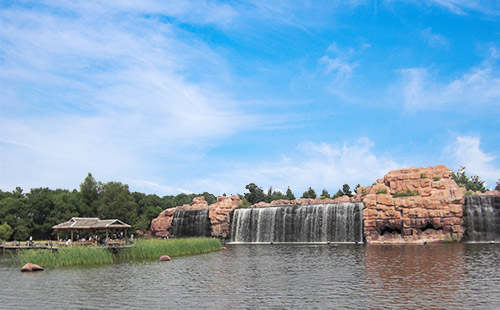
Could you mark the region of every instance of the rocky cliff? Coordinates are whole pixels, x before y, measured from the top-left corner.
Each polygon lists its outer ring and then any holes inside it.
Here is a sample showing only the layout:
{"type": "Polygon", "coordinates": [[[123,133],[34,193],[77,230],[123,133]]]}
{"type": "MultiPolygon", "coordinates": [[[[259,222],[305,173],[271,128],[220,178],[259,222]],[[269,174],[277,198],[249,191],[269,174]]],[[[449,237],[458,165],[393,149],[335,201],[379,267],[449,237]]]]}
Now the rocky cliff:
{"type": "Polygon", "coordinates": [[[195,210],[203,210],[208,209],[212,231],[212,235],[215,237],[226,238],[229,236],[230,216],[231,212],[242,202],[238,195],[234,195],[229,197],[218,197],[217,202],[209,206],[204,197],[203,196],[194,198],[191,205],[187,204],[167,209],[161,212],[157,218],[153,219],[148,233],[152,236],[159,237],[170,237],[172,234],[172,223],[174,215],[176,211],[195,210]]]}
{"type": "Polygon", "coordinates": [[[465,189],[458,186],[451,178],[450,171],[445,165],[439,165],[434,167],[401,169],[390,172],[371,186],[358,188],[358,193],[362,198],[365,208],[363,212],[365,237],[367,242],[373,243],[398,242],[427,242],[460,240],[464,232],[462,224],[463,209],[465,189]]]}

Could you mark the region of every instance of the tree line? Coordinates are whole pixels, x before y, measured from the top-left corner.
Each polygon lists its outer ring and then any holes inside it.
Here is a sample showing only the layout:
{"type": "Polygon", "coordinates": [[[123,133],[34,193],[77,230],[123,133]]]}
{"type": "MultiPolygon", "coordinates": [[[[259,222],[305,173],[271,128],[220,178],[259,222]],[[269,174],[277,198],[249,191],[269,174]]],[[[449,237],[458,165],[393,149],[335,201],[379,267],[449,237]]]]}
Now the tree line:
{"type": "MultiPolygon", "coordinates": [[[[216,202],[216,197],[211,193],[169,195],[162,197],[152,194],[147,195],[139,192],[130,192],[128,185],[117,182],[100,183],[95,180],[90,172],[77,190],[70,191],[63,189],[33,188],[26,194],[19,186],[13,192],[5,192],[0,189],[0,240],[26,240],[31,236],[36,239],[54,239],[56,234],[52,228],[56,224],[66,221],[73,217],[98,217],[102,219],[117,218],[131,225],[133,230],[146,231],[149,227],[151,220],[158,216],[160,212],[168,208],[191,203],[194,197],[204,196],[209,205],[216,202]]],[[[286,192],[276,191],[271,187],[266,192],[254,183],[250,183],[245,187],[249,192],[239,196],[244,200],[242,206],[248,206],[260,202],[270,202],[281,199],[292,200],[297,199],[289,186],[286,192]]],[[[451,177],[458,185],[466,188],[469,194],[476,191],[486,192],[486,184],[477,176],[468,177],[463,166],[456,173],[451,170],[451,177]]],[[[345,184],[333,196],[324,188],[319,198],[323,199],[340,197],[345,195],[353,197],[349,184],[345,184]]],[[[318,198],[315,190],[310,187],[299,198],[318,198]]],[[[500,178],[496,185],[495,189],[500,191],[500,178]]]]}
{"type": "MultiPolygon", "coordinates": [[[[249,193],[245,193],[242,197],[245,205],[249,206],[260,202],[264,202],[269,203],[276,200],[295,200],[296,198],[289,186],[285,194],[280,191],[273,191],[272,185],[269,189],[266,194],[262,188],[258,186],[254,183],[251,183],[245,186],[249,193]]],[[[332,198],[333,199],[346,195],[352,197],[353,195],[348,184],[344,184],[342,188],[337,191],[332,197],[326,189],[323,190],[319,198],[322,199],[332,198]]],[[[318,197],[315,190],[310,187],[304,192],[300,198],[307,198],[314,199],[318,197]]],[[[360,186],[359,183],[356,188],[360,186]]]]}
{"type": "Polygon", "coordinates": [[[146,231],[149,227],[151,220],[156,217],[165,209],[176,206],[191,203],[193,198],[203,195],[209,204],[216,202],[215,196],[207,192],[200,194],[186,194],[182,193],[178,195],[160,197],[154,194],[147,195],[139,192],[130,192],[128,185],[117,182],[100,183],[95,180],[90,172],[81,185],[79,190],[70,191],[65,189],[32,188],[27,194],[18,186],[13,192],[0,191],[0,240],[26,240],[31,236],[36,239],[55,239],[56,233],[51,227],[57,224],[66,221],[73,217],[98,217],[102,219],[119,219],[132,226],[132,230],[146,231]]]}

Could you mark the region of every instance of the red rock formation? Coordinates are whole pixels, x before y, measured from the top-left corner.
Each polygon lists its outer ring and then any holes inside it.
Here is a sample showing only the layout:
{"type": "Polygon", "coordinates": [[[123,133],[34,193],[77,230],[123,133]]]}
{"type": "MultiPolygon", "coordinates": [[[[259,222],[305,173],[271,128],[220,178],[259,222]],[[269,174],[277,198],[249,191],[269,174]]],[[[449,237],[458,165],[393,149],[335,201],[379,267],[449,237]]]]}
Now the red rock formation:
{"type": "Polygon", "coordinates": [[[375,243],[380,242],[414,242],[456,240],[460,240],[463,235],[462,218],[465,189],[457,185],[451,178],[449,169],[443,165],[433,167],[401,169],[392,171],[371,186],[358,188],[358,194],[362,196],[362,200],[365,206],[363,212],[365,237],[367,242],[375,243]],[[415,196],[401,197],[396,197],[404,193],[415,196]]]}
{"type": "Polygon", "coordinates": [[[209,206],[209,215],[212,227],[212,236],[220,238],[228,238],[230,233],[230,226],[231,220],[230,216],[233,210],[237,208],[242,202],[238,195],[233,195],[229,197],[222,196],[217,198],[217,202],[209,206]]]}
{"type": "Polygon", "coordinates": [[[186,204],[185,205],[167,209],[161,212],[158,217],[152,220],[149,232],[152,236],[159,237],[167,237],[171,236],[172,230],[171,228],[174,214],[176,211],[191,210],[201,210],[208,209],[212,228],[212,235],[215,237],[226,238],[229,236],[230,218],[230,213],[242,202],[238,195],[234,195],[229,197],[218,197],[217,202],[209,206],[204,197],[202,196],[194,198],[192,205],[186,204]]]}

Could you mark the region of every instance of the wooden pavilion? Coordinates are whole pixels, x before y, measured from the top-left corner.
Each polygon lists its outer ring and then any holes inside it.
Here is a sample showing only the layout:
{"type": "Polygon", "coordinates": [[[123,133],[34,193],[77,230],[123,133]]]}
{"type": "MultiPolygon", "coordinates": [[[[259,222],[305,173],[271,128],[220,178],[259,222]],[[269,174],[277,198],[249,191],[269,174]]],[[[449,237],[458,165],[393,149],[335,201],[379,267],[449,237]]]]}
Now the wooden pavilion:
{"type": "Polygon", "coordinates": [[[57,230],[57,235],[58,245],[68,245],[72,244],[85,245],[97,245],[99,241],[96,234],[101,231],[105,231],[106,236],[103,243],[107,246],[119,246],[126,245],[128,241],[127,236],[127,231],[131,226],[117,219],[112,219],[102,220],[98,218],[94,218],[72,217],[69,221],[61,223],[52,227],[52,228],[57,230]],[[74,243],[74,231],[80,232],[81,231],[88,231],[90,235],[89,240],[78,240],[74,243]],[[64,241],[60,241],[60,231],[70,231],[70,242],[64,241]],[[112,236],[116,236],[117,231],[122,233],[123,238],[119,237],[110,238],[110,232],[112,236]]]}

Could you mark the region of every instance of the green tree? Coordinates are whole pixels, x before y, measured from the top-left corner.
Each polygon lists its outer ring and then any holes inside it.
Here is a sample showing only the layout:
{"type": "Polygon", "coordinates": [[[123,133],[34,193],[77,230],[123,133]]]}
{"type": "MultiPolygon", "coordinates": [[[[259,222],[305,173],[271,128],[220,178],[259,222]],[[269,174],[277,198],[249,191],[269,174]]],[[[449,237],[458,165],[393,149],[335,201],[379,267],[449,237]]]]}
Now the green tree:
{"type": "Polygon", "coordinates": [[[456,173],[452,171],[451,172],[451,177],[459,186],[464,187],[469,191],[478,191],[485,192],[486,190],[485,186],[485,182],[481,180],[479,176],[475,176],[475,175],[469,178],[466,174],[465,171],[465,167],[460,167],[456,173]]]}
{"type": "Polygon", "coordinates": [[[97,216],[98,210],[98,203],[99,197],[101,190],[102,184],[97,182],[93,177],[91,173],[88,173],[88,175],[85,179],[83,183],[80,184],[80,188],[81,198],[79,208],[79,212],[80,216],[85,217],[93,217],[97,216]]]}
{"type": "Polygon", "coordinates": [[[336,194],[335,193],[332,197],[332,199],[334,199],[344,196],[344,192],[343,191],[339,189],[336,194]]]}
{"type": "Polygon", "coordinates": [[[286,192],[286,199],[290,200],[294,200],[296,199],[293,193],[290,188],[289,186],[286,192]]]}
{"type": "Polygon", "coordinates": [[[263,190],[255,184],[251,183],[245,186],[245,187],[249,192],[250,193],[245,193],[244,196],[249,203],[253,205],[254,204],[265,200],[265,196],[263,190]]]}
{"type": "Polygon", "coordinates": [[[136,222],[138,214],[137,213],[138,206],[129,190],[128,185],[117,182],[110,182],[103,184],[101,193],[99,198],[98,211],[99,218],[104,219],[118,219],[132,225],[136,222]]]}
{"type": "Polygon", "coordinates": [[[27,240],[33,223],[32,218],[32,214],[25,195],[22,193],[22,189],[18,187],[12,193],[2,192],[2,198],[0,201],[0,218],[3,223],[7,223],[12,228],[13,232],[10,238],[17,240],[27,240]]]}
{"type": "Polygon", "coordinates": [[[343,194],[349,196],[350,197],[354,196],[353,195],[350,189],[350,186],[348,184],[344,184],[342,190],[343,193],[345,193],[343,194]]]}
{"type": "Polygon", "coordinates": [[[0,240],[9,240],[13,232],[11,226],[6,223],[4,223],[0,225],[0,240]]]}
{"type": "Polygon", "coordinates": [[[273,192],[272,187],[271,185],[268,191],[266,196],[265,197],[265,202],[270,203],[272,200],[273,202],[273,192]]]}
{"type": "Polygon", "coordinates": [[[304,192],[301,198],[308,198],[315,199],[317,196],[315,191],[310,187],[309,188],[306,192],[304,192]]]}
{"type": "Polygon", "coordinates": [[[495,190],[496,190],[500,191],[500,180],[499,178],[496,184],[495,190]]]}
{"type": "Polygon", "coordinates": [[[331,197],[329,193],[326,189],[323,189],[322,193],[320,197],[322,199],[332,198],[331,197]]]}
{"type": "Polygon", "coordinates": [[[33,188],[26,196],[30,211],[30,214],[32,218],[33,225],[30,234],[36,239],[47,239],[51,235],[52,231],[52,226],[56,223],[52,223],[47,220],[55,206],[52,197],[52,191],[47,188],[33,188]]]}

